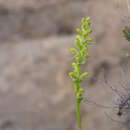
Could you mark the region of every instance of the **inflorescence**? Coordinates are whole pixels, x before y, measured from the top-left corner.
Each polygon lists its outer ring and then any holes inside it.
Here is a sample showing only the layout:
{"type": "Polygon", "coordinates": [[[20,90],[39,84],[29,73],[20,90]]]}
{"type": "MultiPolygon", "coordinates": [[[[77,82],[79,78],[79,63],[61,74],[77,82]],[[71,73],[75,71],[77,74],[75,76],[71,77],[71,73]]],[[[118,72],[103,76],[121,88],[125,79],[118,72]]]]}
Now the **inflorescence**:
{"type": "Polygon", "coordinates": [[[83,99],[83,94],[84,90],[83,89],[80,85],[80,84],[83,80],[84,78],[88,76],[88,72],[84,71],[86,72],[81,73],[81,70],[83,63],[84,65],[89,57],[88,50],[88,45],[93,42],[92,38],[89,38],[88,35],[92,33],[91,24],[91,20],[88,16],[87,18],[82,18],[82,23],[81,28],[78,28],[77,31],[77,35],[75,39],[75,43],[73,48],[71,49],[72,53],[73,55],[74,53],[74,60],[75,60],[72,64],[73,71],[69,73],[70,76],[73,82],[75,91],[76,101],[76,111],[77,115],[78,125],[79,130],[82,130],[81,120],[80,109],[80,104],[83,99]]]}

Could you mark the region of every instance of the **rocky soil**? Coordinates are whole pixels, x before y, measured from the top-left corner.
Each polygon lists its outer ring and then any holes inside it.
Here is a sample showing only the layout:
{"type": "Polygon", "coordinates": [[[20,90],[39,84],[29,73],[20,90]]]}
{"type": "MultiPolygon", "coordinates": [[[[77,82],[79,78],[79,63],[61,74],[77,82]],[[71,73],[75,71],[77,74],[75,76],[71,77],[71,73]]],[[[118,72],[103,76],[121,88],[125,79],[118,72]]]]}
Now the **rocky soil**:
{"type": "MultiPolygon", "coordinates": [[[[89,79],[84,82],[85,96],[88,100],[92,100],[100,104],[111,106],[115,105],[113,101],[116,97],[108,85],[105,85],[102,76],[103,72],[109,75],[108,79],[110,82],[118,84],[117,86],[121,89],[122,87],[119,81],[124,80],[120,76],[122,70],[120,66],[122,62],[122,58],[126,53],[130,51],[130,47],[129,45],[123,36],[122,31],[123,27],[127,22],[122,21],[123,15],[122,17],[124,7],[119,6],[112,0],[107,1],[105,0],[47,0],[49,1],[41,0],[30,0],[26,1],[22,0],[0,0],[0,77],[0,130],[74,130],[77,128],[76,123],[75,114],[74,93],[71,81],[68,76],[68,73],[71,69],[72,55],[71,57],[70,48],[74,42],[75,28],[80,25],[80,18],[83,16],[90,16],[93,21],[93,37],[95,42],[94,45],[90,46],[90,52],[91,58],[88,62],[87,68],[89,72],[89,79]]],[[[84,129],[93,130],[129,130],[130,128],[127,124],[123,124],[117,121],[114,121],[115,118],[120,121],[122,117],[116,116],[116,112],[109,108],[105,109],[84,101],[82,108],[83,120],[83,125],[84,129]]],[[[125,72],[125,80],[129,81],[129,80],[125,72]]],[[[129,69],[125,67],[127,73],[129,69]]]]}

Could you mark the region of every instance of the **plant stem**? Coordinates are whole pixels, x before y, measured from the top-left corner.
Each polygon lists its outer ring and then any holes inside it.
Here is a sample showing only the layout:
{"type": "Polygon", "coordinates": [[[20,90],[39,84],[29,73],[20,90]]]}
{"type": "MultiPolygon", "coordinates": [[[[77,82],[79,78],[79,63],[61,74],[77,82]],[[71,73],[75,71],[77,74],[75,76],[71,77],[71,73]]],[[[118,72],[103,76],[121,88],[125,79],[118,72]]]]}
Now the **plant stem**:
{"type": "Polygon", "coordinates": [[[81,130],[82,130],[82,124],[81,121],[82,123],[81,118],[80,107],[80,103],[78,99],[76,97],[76,113],[77,117],[78,129],[81,130]]]}
{"type": "MultiPolygon", "coordinates": [[[[78,93],[80,86],[79,83],[75,83],[75,96],[76,96],[76,116],[77,116],[77,124],[78,124],[78,130],[82,130],[82,121],[81,121],[80,104],[82,100],[79,98],[79,95],[76,94],[78,93]]],[[[79,69],[79,72],[80,72],[80,69],[79,69]]],[[[79,67],[80,68],[80,67],[79,67]]]]}
{"type": "Polygon", "coordinates": [[[88,72],[85,72],[87,71],[81,73],[82,65],[86,62],[89,57],[88,50],[88,44],[93,42],[92,38],[89,38],[88,35],[92,33],[91,24],[91,20],[88,16],[87,18],[82,18],[82,23],[81,28],[77,28],[77,35],[75,39],[75,43],[73,48],[71,50],[74,55],[74,57],[75,61],[72,64],[73,71],[69,73],[70,77],[71,77],[74,84],[75,93],[76,101],[75,100],[76,104],[76,114],[77,118],[78,130],[82,130],[82,125],[80,109],[80,105],[83,99],[83,96],[84,90],[80,85],[80,84],[83,80],[84,78],[88,77],[88,72]]]}

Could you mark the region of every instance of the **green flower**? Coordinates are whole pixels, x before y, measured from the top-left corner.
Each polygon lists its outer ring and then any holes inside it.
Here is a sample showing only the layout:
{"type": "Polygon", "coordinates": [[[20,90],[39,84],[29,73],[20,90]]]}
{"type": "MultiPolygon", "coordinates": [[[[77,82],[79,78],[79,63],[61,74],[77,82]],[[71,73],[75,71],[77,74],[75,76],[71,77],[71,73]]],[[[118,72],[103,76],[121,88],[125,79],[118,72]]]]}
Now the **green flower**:
{"type": "Polygon", "coordinates": [[[86,72],[81,73],[82,65],[86,63],[87,59],[89,58],[88,49],[88,45],[93,42],[92,38],[88,37],[88,35],[92,33],[91,24],[91,20],[88,16],[87,18],[82,18],[82,23],[81,28],[77,28],[77,34],[75,39],[75,43],[73,48],[71,48],[72,53],[74,56],[74,62],[72,64],[72,68],[73,68],[72,72],[69,73],[69,75],[71,78],[74,85],[75,90],[76,102],[76,109],[78,125],[79,130],[82,130],[81,120],[80,109],[80,104],[83,99],[83,94],[84,90],[83,89],[80,85],[80,84],[83,80],[84,78],[88,77],[88,72],[84,71],[86,72]]]}

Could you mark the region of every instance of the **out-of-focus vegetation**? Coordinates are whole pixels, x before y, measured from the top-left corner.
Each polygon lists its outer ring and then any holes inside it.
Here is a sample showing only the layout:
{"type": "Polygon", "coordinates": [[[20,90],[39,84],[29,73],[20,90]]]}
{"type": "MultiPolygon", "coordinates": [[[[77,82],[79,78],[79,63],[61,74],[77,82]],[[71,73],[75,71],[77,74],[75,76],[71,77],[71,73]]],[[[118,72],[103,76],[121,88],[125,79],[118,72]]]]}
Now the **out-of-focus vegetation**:
{"type": "MultiPolygon", "coordinates": [[[[104,69],[105,74],[108,74],[108,80],[120,86],[122,86],[115,81],[120,81],[120,66],[124,58],[120,57],[130,51],[130,47],[122,31],[126,25],[129,26],[128,7],[125,0],[120,1],[110,0],[30,0],[0,0],[0,130],[8,130],[6,129],[15,130],[44,130],[75,130],[76,126],[74,102],[74,95],[72,85],[70,80],[68,77],[72,60],[69,48],[71,48],[74,41],[75,34],[75,30],[80,24],[81,17],[85,16],[90,16],[93,20],[92,28],[93,30],[93,38],[96,43],[97,44],[90,48],[89,53],[91,53],[91,58],[88,62],[88,64],[83,68],[88,70],[89,74],[88,81],[84,81],[83,85],[86,92],[83,96],[87,96],[87,99],[95,101],[98,103],[113,106],[113,100],[115,100],[115,95],[110,90],[108,86],[103,84],[102,73],[102,69],[104,69]]],[[[103,130],[107,129],[112,130],[123,130],[130,129],[128,123],[121,128],[122,124],[113,122],[109,117],[105,116],[103,109],[94,105],[90,105],[83,103],[81,111],[83,119],[83,125],[84,129],[93,130],[103,130]]],[[[120,119],[116,112],[111,109],[105,109],[106,112],[112,111],[114,113],[109,116],[117,116],[120,121],[120,119]]],[[[126,77],[125,80],[129,81],[126,77]]]]}

